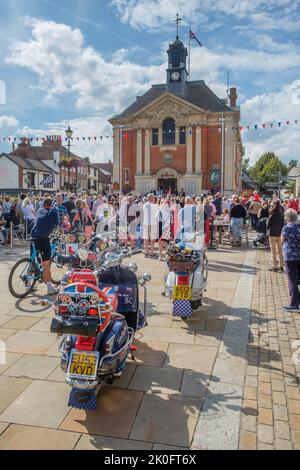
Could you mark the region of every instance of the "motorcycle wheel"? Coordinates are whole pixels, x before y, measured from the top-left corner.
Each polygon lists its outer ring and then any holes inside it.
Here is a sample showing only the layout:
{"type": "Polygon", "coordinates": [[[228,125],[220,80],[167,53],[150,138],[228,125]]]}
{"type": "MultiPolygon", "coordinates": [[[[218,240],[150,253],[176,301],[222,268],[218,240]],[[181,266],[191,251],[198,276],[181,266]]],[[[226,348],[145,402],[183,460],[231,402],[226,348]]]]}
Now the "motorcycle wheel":
{"type": "Polygon", "coordinates": [[[191,305],[193,310],[197,310],[199,305],[199,301],[198,300],[196,301],[191,301],[191,305]]]}

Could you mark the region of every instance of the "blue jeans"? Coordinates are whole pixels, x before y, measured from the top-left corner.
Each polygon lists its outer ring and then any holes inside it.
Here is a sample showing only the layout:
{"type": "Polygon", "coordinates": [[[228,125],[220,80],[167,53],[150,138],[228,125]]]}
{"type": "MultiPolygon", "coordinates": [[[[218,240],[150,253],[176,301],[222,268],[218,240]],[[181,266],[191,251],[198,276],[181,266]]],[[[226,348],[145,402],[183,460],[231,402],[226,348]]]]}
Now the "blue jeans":
{"type": "Polygon", "coordinates": [[[231,218],[231,225],[232,237],[234,242],[238,242],[242,240],[242,234],[243,218],[231,218]]]}

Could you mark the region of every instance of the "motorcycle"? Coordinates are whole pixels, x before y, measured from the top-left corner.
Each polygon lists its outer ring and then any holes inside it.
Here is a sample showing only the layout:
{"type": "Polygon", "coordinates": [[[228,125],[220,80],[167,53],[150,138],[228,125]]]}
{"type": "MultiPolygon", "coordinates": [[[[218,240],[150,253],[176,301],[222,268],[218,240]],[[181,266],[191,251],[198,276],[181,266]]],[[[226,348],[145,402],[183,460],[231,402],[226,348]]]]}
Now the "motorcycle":
{"type": "Polygon", "coordinates": [[[173,301],[173,316],[179,316],[185,318],[192,316],[192,311],[202,305],[202,299],[207,286],[208,270],[208,261],[205,249],[196,248],[194,241],[194,236],[186,229],[176,235],[175,240],[170,243],[167,255],[167,263],[169,272],[165,279],[165,286],[162,295],[173,301]]]}
{"type": "Polygon", "coordinates": [[[151,280],[151,275],[146,273],[142,276],[137,275],[137,266],[133,262],[122,266],[122,261],[128,256],[128,252],[113,251],[113,246],[109,252],[101,252],[94,262],[97,267],[95,271],[82,265],[90,263],[89,254],[86,250],[79,250],[79,256],[65,257],[61,256],[60,263],[67,263],[72,269],[64,276],[60,293],[53,305],[56,314],[51,325],[51,332],[55,333],[62,337],[59,349],[61,356],[61,368],[66,374],[66,382],[72,387],[68,405],[79,409],[90,410],[96,409],[97,396],[102,383],[112,384],[114,380],[121,377],[126,366],[126,361],[129,353],[133,359],[136,348],[133,344],[135,332],[147,325],[147,294],[146,283],[151,280]],[[139,308],[139,286],[144,289],[144,307],[142,312],[139,308]]]}

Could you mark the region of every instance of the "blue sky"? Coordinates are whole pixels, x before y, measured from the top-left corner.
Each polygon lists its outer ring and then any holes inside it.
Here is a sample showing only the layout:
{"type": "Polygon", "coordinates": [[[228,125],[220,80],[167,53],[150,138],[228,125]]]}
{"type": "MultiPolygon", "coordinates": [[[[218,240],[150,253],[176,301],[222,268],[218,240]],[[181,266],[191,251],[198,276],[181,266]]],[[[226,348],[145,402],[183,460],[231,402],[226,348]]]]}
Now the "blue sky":
{"type": "MultiPolygon", "coordinates": [[[[265,122],[298,120],[299,124],[245,132],[243,138],[247,154],[254,162],[265,150],[274,150],[285,162],[299,157],[300,115],[300,1],[280,0],[241,0],[237,2],[233,0],[129,0],[0,0],[0,80],[6,84],[6,100],[0,99],[0,151],[7,151],[10,147],[3,141],[2,136],[43,136],[48,133],[61,133],[70,122],[77,136],[112,135],[107,118],[122,110],[154,83],[164,83],[168,43],[175,39],[175,26],[172,21],[178,11],[183,19],[180,29],[180,38],[187,43],[189,25],[203,44],[203,49],[194,43],[191,50],[192,80],[203,79],[223,99],[226,95],[226,74],[230,70],[230,83],[238,88],[239,102],[241,106],[242,124],[259,124],[265,122]]],[[[112,139],[105,139],[101,142],[76,144],[74,151],[95,161],[105,161],[112,156],[112,139]]]]}

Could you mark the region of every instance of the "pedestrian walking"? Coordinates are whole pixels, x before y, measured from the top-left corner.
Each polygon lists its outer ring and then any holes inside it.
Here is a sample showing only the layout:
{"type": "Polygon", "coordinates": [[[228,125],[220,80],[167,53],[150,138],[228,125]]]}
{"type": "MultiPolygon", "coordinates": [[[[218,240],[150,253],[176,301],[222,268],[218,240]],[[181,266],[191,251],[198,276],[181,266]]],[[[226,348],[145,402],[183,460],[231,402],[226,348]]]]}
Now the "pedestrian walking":
{"type": "Polygon", "coordinates": [[[275,200],[271,205],[269,213],[270,213],[269,217],[266,224],[267,230],[267,234],[269,238],[271,253],[272,263],[272,267],[268,269],[271,271],[278,271],[278,269],[283,272],[284,270],[284,263],[282,250],[281,235],[284,223],[284,212],[279,200],[275,200]],[[279,262],[279,268],[277,267],[279,262]]]}

